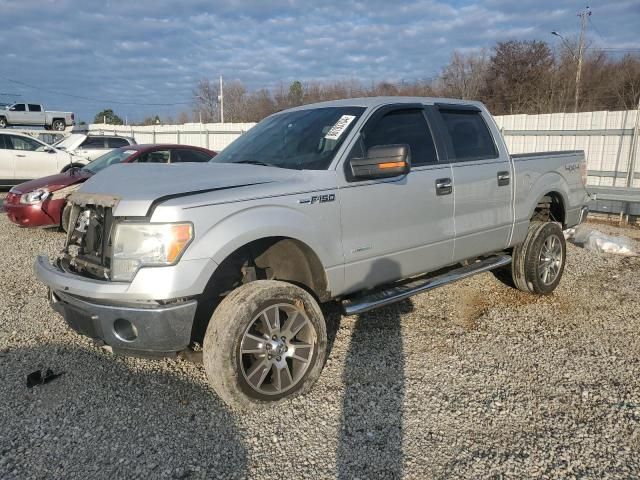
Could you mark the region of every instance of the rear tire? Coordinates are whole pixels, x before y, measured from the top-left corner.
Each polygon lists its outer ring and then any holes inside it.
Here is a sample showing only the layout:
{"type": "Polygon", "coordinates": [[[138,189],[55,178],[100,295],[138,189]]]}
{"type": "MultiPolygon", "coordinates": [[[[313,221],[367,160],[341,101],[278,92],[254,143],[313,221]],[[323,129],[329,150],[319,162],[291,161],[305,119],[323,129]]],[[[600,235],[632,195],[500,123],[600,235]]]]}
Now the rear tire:
{"type": "Polygon", "coordinates": [[[272,405],[309,391],[320,375],[326,356],[327,337],[324,317],[316,301],[308,292],[294,285],[275,280],[258,280],[244,285],[231,292],[214,311],[206,331],[203,348],[203,363],[210,383],[222,400],[232,407],[242,409],[254,409],[272,405]]]}
{"type": "Polygon", "coordinates": [[[5,129],[3,128],[7,128],[8,124],[8,123],[5,117],[0,117],[0,128],[5,129]]]}
{"type": "MultiPolygon", "coordinates": [[[[549,222],[538,222],[534,221],[530,223],[528,232],[524,242],[513,249],[510,279],[515,288],[528,293],[543,295],[551,294],[559,284],[563,273],[566,260],[566,243],[561,228],[557,223],[549,222]]],[[[496,272],[496,277],[502,280],[509,280],[504,278],[506,271],[496,272]]]]}
{"type": "Polygon", "coordinates": [[[66,127],[66,124],[64,120],[57,119],[59,120],[53,120],[52,126],[53,130],[60,131],[64,131],[66,127]]]}

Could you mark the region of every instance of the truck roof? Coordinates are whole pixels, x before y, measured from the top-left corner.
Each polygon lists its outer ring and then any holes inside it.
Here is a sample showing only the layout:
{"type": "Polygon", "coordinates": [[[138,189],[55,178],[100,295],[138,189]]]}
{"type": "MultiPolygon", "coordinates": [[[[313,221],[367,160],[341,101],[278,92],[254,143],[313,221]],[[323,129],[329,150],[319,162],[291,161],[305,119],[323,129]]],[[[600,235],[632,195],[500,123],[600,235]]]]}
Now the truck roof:
{"type": "Polygon", "coordinates": [[[292,108],[287,110],[300,110],[312,108],[325,107],[353,106],[360,107],[376,107],[389,104],[410,103],[432,104],[437,103],[457,104],[468,105],[474,105],[480,107],[484,106],[481,102],[477,101],[446,98],[430,97],[387,96],[379,96],[377,97],[363,97],[346,99],[334,100],[304,105],[292,108]]]}

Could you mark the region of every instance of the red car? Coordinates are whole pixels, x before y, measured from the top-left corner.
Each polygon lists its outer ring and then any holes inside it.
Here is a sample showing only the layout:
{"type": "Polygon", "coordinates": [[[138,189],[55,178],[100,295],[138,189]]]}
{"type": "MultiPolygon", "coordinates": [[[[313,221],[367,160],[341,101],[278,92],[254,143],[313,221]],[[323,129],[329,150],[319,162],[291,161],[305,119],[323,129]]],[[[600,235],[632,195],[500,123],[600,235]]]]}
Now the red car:
{"type": "Polygon", "coordinates": [[[80,169],[74,168],[62,173],[28,181],[11,188],[4,202],[4,209],[11,221],[21,226],[30,227],[42,227],[59,226],[66,230],[68,220],[63,213],[68,195],[93,175],[113,164],[134,162],[147,163],[207,162],[217,154],[204,148],[191,146],[167,144],[154,144],[152,145],[130,145],[113,150],[103,155],[80,169]]]}

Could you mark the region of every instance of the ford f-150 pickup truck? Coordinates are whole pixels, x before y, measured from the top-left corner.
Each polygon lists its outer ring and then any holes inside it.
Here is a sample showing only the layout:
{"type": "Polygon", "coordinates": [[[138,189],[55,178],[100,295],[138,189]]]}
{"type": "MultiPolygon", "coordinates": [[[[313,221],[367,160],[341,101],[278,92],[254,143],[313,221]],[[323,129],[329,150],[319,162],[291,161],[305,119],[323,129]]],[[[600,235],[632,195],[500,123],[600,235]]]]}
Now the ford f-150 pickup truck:
{"type": "Polygon", "coordinates": [[[147,165],[116,165],[94,176],[68,198],[73,207],[65,250],[53,262],[41,255],[35,265],[38,277],[49,287],[51,304],[75,330],[107,344],[121,354],[171,355],[201,341],[205,368],[212,386],[226,403],[243,408],[267,405],[311,389],[325,363],[327,336],[321,303],[340,301],[346,314],[358,314],[481,272],[495,270],[511,285],[530,294],[550,294],[559,283],[565,266],[566,247],[562,229],[577,225],[586,217],[585,160],[581,151],[510,155],[490,114],[481,103],[447,99],[387,97],[342,100],[298,107],[269,116],[205,164],[147,165]]]}
{"type": "Polygon", "coordinates": [[[0,128],[5,128],[12,125],[19,126],[42,126],[48,130],[64,131],[67,126],[71,126],[75,124],[74,116],[73,112],[46,111],[41,104],[21,103],[16,103],[11,105],[6,106],[4,110],[0,110],[0,128]]]}

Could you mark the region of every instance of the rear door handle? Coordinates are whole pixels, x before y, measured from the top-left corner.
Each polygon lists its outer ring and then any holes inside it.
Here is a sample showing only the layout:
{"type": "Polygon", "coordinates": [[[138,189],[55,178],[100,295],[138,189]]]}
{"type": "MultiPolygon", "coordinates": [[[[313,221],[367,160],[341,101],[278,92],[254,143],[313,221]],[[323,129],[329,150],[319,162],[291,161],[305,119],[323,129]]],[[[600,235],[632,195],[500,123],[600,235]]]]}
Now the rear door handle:
{"type": "Polygon", "coordinates": [[[497,173],[497,176],[498,186],[504,186],[509,185],[510,181],[510,173],[507,171],[502,171],[497,173]]]}
{"type": "Polygon", "coordinates": [[[26,157],[26,155],[22,154],[16,154],[16,157],[26,157]]]}
{"type": "Polygon", "coordinates": [[[452,180],[449,178],[442,178],[435,181],[436,189],[436,195],[440,196],[443,195],[447,195],[452,193],[452,180]]]}

